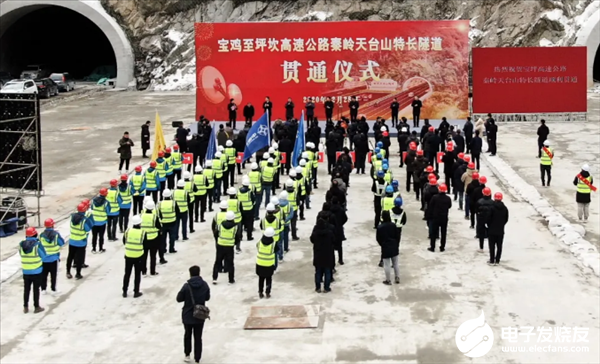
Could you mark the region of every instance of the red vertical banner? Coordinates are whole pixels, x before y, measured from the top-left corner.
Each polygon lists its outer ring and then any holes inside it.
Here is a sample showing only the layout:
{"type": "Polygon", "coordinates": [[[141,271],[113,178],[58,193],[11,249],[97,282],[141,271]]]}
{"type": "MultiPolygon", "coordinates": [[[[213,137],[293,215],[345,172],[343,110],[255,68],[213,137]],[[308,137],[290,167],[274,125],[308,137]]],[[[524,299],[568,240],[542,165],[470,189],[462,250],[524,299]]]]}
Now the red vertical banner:
{"type": "Polygon", "coordinates": [[[404,151],[402,153],[402,159],[404,162],[407,154],[407,153],[408,152],[404,151]]]}
{"type": "Polygon", "coordinates": [[[193,153],[184,153],[182,154],[183,158],[182,164],[192,164],[193,162],[193,153]]]}
{"type": "Polygon", "coordinates": [[[236,163],[241,164],[243,162],[244,154],[243,152],[238,152],[236,156],[236,163]]]}
{"type": "Polygon", "coordinates": [[[283,164],[287,163],[287,153],[283,152],[280,153],[281,159],[280,163],[281,162],[283,164]]]}
{"type": "Polygon", "coordinates": [[[444,155],[444,152],[437,152],[437,162],[438,164],[442,163],[442,159],[444,155]]]}
{"type": "Polygon", "coordinates": [[[370,151],[367,156],[368,163],[371,163],[372,156],[373,152],[370,151]]]}
{"type": "Polygon", "coordinates": [[[318,163],[324,163],[325,159],[325,153],[321,151],[319,152],[318,153],[318,163]]]}

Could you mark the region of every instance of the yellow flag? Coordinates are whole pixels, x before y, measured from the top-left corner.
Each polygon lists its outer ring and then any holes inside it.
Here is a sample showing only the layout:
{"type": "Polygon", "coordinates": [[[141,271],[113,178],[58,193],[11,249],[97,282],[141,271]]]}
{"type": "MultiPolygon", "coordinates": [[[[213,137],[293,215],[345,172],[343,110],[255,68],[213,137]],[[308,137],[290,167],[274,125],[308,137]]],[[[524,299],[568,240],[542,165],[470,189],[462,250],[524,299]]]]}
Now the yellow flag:
{"type": "Polygon", "coordinates": [[[152,160],[156,160],[159,151],[164,150],[166,146],[166,142],[165,141],[162,127],[160,117],[157,110],[156,112],[155,121],[155,131],[154,135],[155,139],[153,145],[152,160]]]}

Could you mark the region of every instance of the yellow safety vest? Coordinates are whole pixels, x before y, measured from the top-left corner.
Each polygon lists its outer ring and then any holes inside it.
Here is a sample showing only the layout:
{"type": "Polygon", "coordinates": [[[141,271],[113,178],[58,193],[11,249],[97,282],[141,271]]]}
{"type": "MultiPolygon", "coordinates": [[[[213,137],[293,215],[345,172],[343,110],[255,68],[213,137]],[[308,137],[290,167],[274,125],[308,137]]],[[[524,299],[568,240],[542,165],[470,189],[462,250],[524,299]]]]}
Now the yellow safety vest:
{"type": "Polygon", "coordinates": [[[276,217],[273,221],[273,222],[269,223],[266,219],[267,218],[263,218],[262,223],[263,229],[263,233],[269,227],[273,228],[275,232],[275,234],[273,238],[275,243],[279,241],[279,233],[281,229],[281,224],[280,219],[276,217]]]}
{"type": "Polygon", "coordinates": [[[239,208],[239,205],[240,201],[236,199],[232,198],[229,198],[227,202],[228,202],[228,209],[229,211],[233,211],[235,214],[235,218],[234,222],[236,223],[240,223],[241,221],[241,212],[239,208]]]}
{"type": "Polygon", "coordinates": [[[119,190],[120,191],[118,191],[122,199],[122,203],[125,205],[133,203],[132,202],[132,196],[130,186],[128,185],[126,190],[124,192],[119,190]]]}
{"type": "Polygon", "coordinates": [[[156,167],[155,171],[157,171],[160,180],[164,180],[166,177],[166,172],[167,172],[165,167],[166,163],[166,162],[163,158],[163,161],[161,162],[156,161],[156,167]]]}
{"type": "Polygon", "coordinates": [[[235,244],[235,239],[238,227],[239,226],[235,225],[231,228],[227,229],[228,228],[224,228],[222,224],[219,224],[218,230],[219,234],[217,242],[218,245],[228,247],[233,247],[235,244]]]}
{"type": "Polygon", "coordinates": [[[182,214],[188,211],[188,201],[187,203],[188,192],[184,189],[176,189],[174,193],[174,199],[177,204],[179,206],[179,210],[182,214]]]}
{"type": "Polygon", "coordinates": [[[257,244],[257,249],[258,251],[256,261],[256,265],[264,267],[271,267],[275,265],[275,242],[269,245],[264,245],[261,240],[257,244]]]}
{"type": "Polygon", "coordinates": [[[206,177],[208,181],[208,184],[207,189],[212,189],[214,188],[215,176],[215,172],[214,170],[209,168],[204,170],[203,173],[206,177]]]}
{"type": "Polygon", "coordinates": [[[263,182],[269,183],[272,182],[276,171],[275,167],[267,165],[262,172],[262,176],[263,182]]]}
{"type": "Polygon", "coordinates": [[[266,160],[261,160],[263,161],[259,162],[259,166],[261,170],[262,172],[267,165],[268,165],[268,161],[266,160]]]}
{"type": "Polygon", "coordinates": [[[244,211],[252,211],[253,209],[253,203],[251,199],[251,194],[250,190],[246,192],[242,192],[238,191],[237,197],[239,202],[240,202],[244,211]]]}
{"type": "MultiPolygon", "coordinates": [[[[589,187],[583,182],[578,178],[577,188],[577,192],[580,193],[585,193],[590,194],[591,192],[591,188],[589,187]]],[[[585,178],[591,185],[593,179],[591,175],[585,178]]]]}
{"type": "Polygon", "coordinates": [[[226,153],[223,153],[227,156],[228,162],[226,162],[230,165],[235,164],[236,162],[236,149],[232,147],[226,147],[224,151],[226,153]]]}
{"type": "Polygon", "coordinates": [[[391,217],[392,223],[393,221],[398,228],[403,228],[402,219],[405,213],[404,211],[399,215],[395,214],[390,210],[391,217]]]}
{"type": "Polygon", "coordinates": [[[39,256],[37,243],[30,253],[25,253],[22,247],[20,247],[21,265],[23,270],[34,270],[40,268],[43,264],[41,257],[39,256]]]}
{"type": "Polygon", "coordinates": [[[93,207],[92,210],[92,214],[95,222],[102,222],[107,221],[107,215],[105,207],[105,204],[98,206],[92,203],[93,207]]]}
{"type": "Polygon", "coordinates": [[[300,191],[300,196],[306,196],[306,188],[304,176],[300,179],[295,180],[295,187],[296,191],[300,191]]]}
{"type": "MultiPolygon", "coordinates": [[[[85,241],[87,238],[88,234],[85,230],[84,227],[86,219],[82,219],[80,223],[78,225],[74,225],[72,221],[72,219],[70,223],[70,240],[79,241],[85,241]]],[[[105,213],[104,218],[106,221],[106,215],[105,213]]]]}
{"type": "Polygon", "coordinates": [[[313,168],[317,168],[318,166],[318,160],[317,155],[315,152],[311,151],[307,151],[307,152],[309,156],[309,163],[306,164],[309,165],[313,168]]]}
{"type": "Polygon", "coordinates": [[[311,166],[310,168],[308,164],[305,165],[307,166],[302,167],[303,171],[302,173],[304,178],[305,178],[310,181],[311,179],[312,181],[312,171],[311,166]]]}
{"type": "Polygon", "coordinates": [[[195,200],[195,194],[193,190],[193,187],[194,185],[192,181],[186,181],[185,183],[184,190],[188,192],[188,194],[190,197],[190,203],[193,203],[195,200]]]}
{"type": "Polygon", "coordinates": [[[193,177],[193,182],[196,187],[197,191],[195,193],[196,196],[201,196],[206,194],[207,192],[207,177],[202,173],[198,173],[200,174],[195,174],[193,177]]]}
{"type": "MultiPolygon", "coordinates": [[[[228,165],[229,160],[229,156],[225,153],[222,153],[221,158],[222,167],[223,171],[226,171],[228,168],[227,163],[228,165]]],[[[235,164],[235,161],[234,162],[235,164]]],[[[214,165],[213,166],[214,168],[214,165]]]]}
{"type": "Polygon", "coordinates": [[[382,148],[380,150],[380,154],[382,155],[382,159],[385,159],[386,157],[386,150],[382,148]]]}
{"type": "Polygon", "coordinates": [[[60,247],[58,244],[58,234],[57,232],[53,241],[48,241],[43,234],[41,234],[39,239],[47,254],[49,255],[58,254],[60,251],[60,247]]]}
{"type": "Polygon", "coordinates": [[[394,206],[394,197],[385,197],[381,199],[382,212],[386,211],[390,211],[394,206]]]}
{"type": "Polygon", "coordinates": [[[214,216],[214,220],[217,226],[220,226],[225,220],[226,222],[226,211],[220,211],[214,216]]]}
{"type": "Polygon", "coordinates": [[[171,155],[171,160],[173,167],[174,170],[181,170],[182,166],[182,156],[180,152],[173,152],[171,155]]]}
{"type": "Polygon", "coordinates": [[[155,170],[153,171],[146,171],[145,174],[146,185],[146,189],[151,189],[156,190],[158,187],[156,181],[156,177],[157,171],[155,170]]]}
{"type": "Polygon", "coordinates": [[[385,174],[384,176],[384,180],[387,184],[391,184],[393,179],[393,177],[392,173],[388,170],[385,174]]]}
{"type": "MultiPolygon", "coordinates": [[[[292,207],[289,203],[289,201],[288,199],[288,204],[284,206],[280,206],[281,212],[281,216],[282,220],[281,220],[283,223],[282,230],[283,232],[283,226],[287,226],[289,225],[291,221],[287,222],[286,221],[287,216],[290,214],[292,207]]],[[[288,193],[288,197],[289,199],[289,194],[288,193]]]]}
{"type": "Polygon", "coordinates": [[[275,151],[274,154],[274,167],[277,169],[281,168],[280,167],[280,153],[279,151],[275,151]]]}
{"type": "MultiPolygon", "coordinates": [[[[544,148],[541,149],[542,154],[540,160],[540,164],[543,165],[552,165],[552,159],[544,150],[544,148]]],[[[554,155],[554,154],[553,150],[549,147],[546,147],[550,153],[554,155]]]]}
{"type": "Polygon", "coordinates": [[[257,193],[263,192],[262,191],[262,185],[261,180],[262,176],[260,171],[251,171],[249,174],[250,183],[254,188],[257,193]]]}
{"type": "Polygon", "coordinates": [[[155,211],[150,212],[144,211],[141,216],[142,220],[141,229],[146,233],[147,239],[152,240],[157,239],[159,231],[156,227],[156,221],[157,215],[155,211]]]}
{"type": "Polygon", "coordinates": [[[143,243],[145,234],[144,230],[135,228],[129,228],[125,233],[125,257],[132,258],[138,258],[144,255],[144,250],[143,243]]]}
{"type": "Polygon", "coordinates": [[[373,167],[372,172],[373,170],[373,175],[371,176],[373,179],[377,179],[377,177],[376,175],[378,170],[382,169],[382,161],[378,160],[375,160],[373,163],[373,167]]]}
{"type": "MultiPolygon", "coordinates": [[[[145,179],[145,176],[140,174],[140,175],[137,174],[133,176],[131,180],[134,188],[136,192],[132,195],[137,196],[142,195],[145,193],[143,192],[139,193],[145,179]]],[[[154,183],[155,186],[155,180],[153,183],[154,183]]]]}
{"type": "Polygon", "coordinates": [[[168,223],[175,222],[176,220],[176,214],[175,201],[171,200],[164,200],[159,203],[159,210],[161,213],[162,218],[161,219],[161,223],[165,224],[168,223]]]}
{"type": "Polygon", "coordinates": [[[288,194],[288,198],[289,204],[294,211],[296,211],[298,207],[297,204],[297,197],[296,195],[297,191],[294,187],[294,189],[291,193],[290,191],[286,189],[286,190],[288,194]]]}
{"type": "Polygon", "coordinates": [[[173,173],[173,156],[171,155],[167,158],[165,158],[166,164],[166,175],[172,175],[173,173]]]}
{"type": "Polygon", "coordinates": [[[106,199],[109,203],[110,207],[110,211],[111,213],[115,213],[119,211],[119,206],[117,197],[119,193],[117,190],[110,189],[107,194],[106,199]]]}
{"type": "Polygon", "coordinates": [[[222,159],[215,159],[217,158],[213,159],[213,165],[212,167],[215,174],[215,178],[217,179],[221,179],[223,175],[223,164],[221,160],[222,159]]]}

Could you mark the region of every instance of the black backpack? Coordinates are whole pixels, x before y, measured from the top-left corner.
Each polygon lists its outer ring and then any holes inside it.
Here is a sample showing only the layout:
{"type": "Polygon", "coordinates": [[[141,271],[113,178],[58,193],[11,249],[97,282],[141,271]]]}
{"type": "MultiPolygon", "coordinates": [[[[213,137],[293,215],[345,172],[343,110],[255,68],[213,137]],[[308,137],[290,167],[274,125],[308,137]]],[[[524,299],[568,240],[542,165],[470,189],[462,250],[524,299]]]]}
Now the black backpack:
{"type": "Polygon", "coordinates": [[[193,317],[197,319],[202,320],[210,319],[210,309],[204,305],[198,304],[196,304],[194,299],[193,292],[190,285],[188,283],[188,289],[190,293],[191,298],[193,305],[193,317]]]}

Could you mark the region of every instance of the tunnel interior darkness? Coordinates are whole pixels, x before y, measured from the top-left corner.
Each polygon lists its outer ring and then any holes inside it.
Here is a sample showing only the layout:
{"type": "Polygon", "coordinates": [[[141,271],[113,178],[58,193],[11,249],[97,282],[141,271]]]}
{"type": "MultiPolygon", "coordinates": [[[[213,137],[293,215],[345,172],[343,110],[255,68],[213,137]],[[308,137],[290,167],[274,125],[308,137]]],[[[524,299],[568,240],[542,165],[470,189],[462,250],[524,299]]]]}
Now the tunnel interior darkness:
{"type": "Polygon", "coordinates": [[[593,78],[595,82],[600,82],[600,45],[596,51],[594,63],[593,68],[593,78]]]}
{"type": "Polygon", "coordinates": [[[27,65],[43,65],[43,68],[51,72],[68,72],[76,79],[81,80],[90,75],[97,67],[106,66],[113,71],[112,77],[116,77],[116,57],[108,39],[99,27],[86,17],[72,10],[58,6],[49,6],[35,9],[17,19],[4,33],[0,39],[0,71],[10,72],[13,77],[17,78],[27,65]]]}

